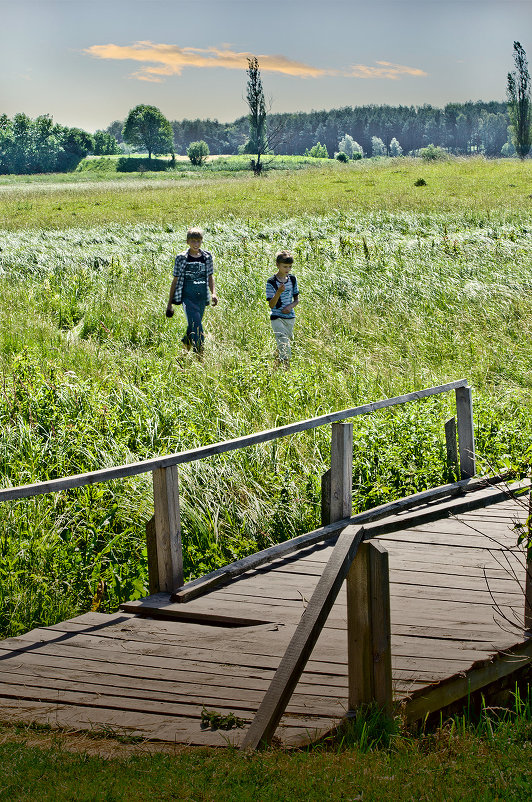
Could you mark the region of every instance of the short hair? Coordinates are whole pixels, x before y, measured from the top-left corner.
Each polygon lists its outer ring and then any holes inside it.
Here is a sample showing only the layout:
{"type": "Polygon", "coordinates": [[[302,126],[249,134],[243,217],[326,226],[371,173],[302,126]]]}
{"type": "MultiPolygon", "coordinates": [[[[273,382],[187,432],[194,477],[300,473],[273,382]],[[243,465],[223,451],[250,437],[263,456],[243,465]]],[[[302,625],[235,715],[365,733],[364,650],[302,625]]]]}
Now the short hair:
{"type": "Polygon", "coordinates": [[[203,239],[203,233],[202,229],[195,227],[188,229],[186,237],[187,241],[190,239],[203,239]]]}
{"type": "Polygon", "coordinates": [[[292,254],[288,251],[284,250],[277,253],[276,258],[276,264],[283,263],[292,264],[294,260],[292,254]]]}

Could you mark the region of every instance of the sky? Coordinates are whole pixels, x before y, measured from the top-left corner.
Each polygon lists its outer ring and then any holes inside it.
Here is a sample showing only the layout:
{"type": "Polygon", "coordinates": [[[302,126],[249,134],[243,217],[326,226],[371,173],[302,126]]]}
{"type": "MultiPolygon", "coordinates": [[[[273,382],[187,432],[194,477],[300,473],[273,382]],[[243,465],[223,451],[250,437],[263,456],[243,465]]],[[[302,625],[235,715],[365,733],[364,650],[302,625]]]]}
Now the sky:
{"type": "Polygon", "coordinates": [[[513,69],[513,41],[520,41],[532,61],[532,0],[270,0],[0,0],[0,114],[51,115],[56,123],[94,131],[124,118],[138,104],[155,105],[171,120],[207,118],[228,122],[248,113],[245,98],[247,57],[258,57],[265,93],[272,112],[310,111],[368,104],[443,105],[449,102],[505,100],[507,72],[513,69]]]}

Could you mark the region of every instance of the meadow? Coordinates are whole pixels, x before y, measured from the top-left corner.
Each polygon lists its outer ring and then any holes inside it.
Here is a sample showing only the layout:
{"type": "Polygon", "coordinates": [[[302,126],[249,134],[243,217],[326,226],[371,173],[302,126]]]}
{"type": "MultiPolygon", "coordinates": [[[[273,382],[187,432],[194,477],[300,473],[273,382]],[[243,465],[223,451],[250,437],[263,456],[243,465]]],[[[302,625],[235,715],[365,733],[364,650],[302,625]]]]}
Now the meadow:
{"type": "MultiPolygon", "coordinates": [[[[96,469],[182,450],[464,377],[473,385],[477,447],[481,471],[507,467],[526,472],[532,435],[531,394],[532,219],[530,163],[451,160],[432,165],[405,159],[270,172],[258,179],[247,174],[180,179],[136,175],[133,185],[117,183],[58,186],[54,176],[21,186],[16,180],[2,186],[0,363],[2,371],[0,461],[3,486],[22,484],[96,469]],[[205,227],[205,245],[214,255],[220,305],[206,313],[206,354],[202,363],[182,353],[183,313],[164,318],[174,253],[184,247],[185,228],[192,223],[205,227]],[[278,248],[292,249],[301,293],[292,366],[288,372],[275,370],[264,288],[278,248]],[[427,186],[414,185],[421,174],[427,186]]],[[[0,505],[0,635],[9,636],[92,609],[115,610],[122,601],[148,593],[144,526],[153,509],[150,473],[136,478],[0,505]],[[107,587],[103,599],[95,593],[102,579],[107,587]]],[[[185,572],[190,578],[320,524],[320,475],[328,466],[329,432],[327,427],[183,467],[180,473],[185,572]]],[[[353,503],[357,511],[449,480],[442,422],[453,413],[452,396],[441,396],[355,420],[353,503]]]]}
{"type": "MultiPolygon", "coordinates": [[[[479,471],[511,468],[519,476],[529,471],[532,436],[532,228],[532,162],[455,160],[434,164],[404,159],[347,165],[284,166],[257,179],[239,170],[125,174],[90,170],[72,175],[0,178],[0,370],[0,470],[3,486],[27,483],[169,453],[463,377],[472,384],[479,471]],[[203,363],[183,353],[180,341],[185,316],[164,317],[172,263],[190,224],[204,226],[206,247],[214,253],[220,305],[206,312],[207,344],[203,363]],[[275,370],[264,287],[279,248],[291,248],[301,291],[292,369],[275,370]]],[[[126,743],[112,731],[87,735],[3,724],[0,728],[0,799],[84,800],[259,799],[529,800],[532,700],[516,691],[514,712],[482,709],[479,720],[458,715],[437,729],[412,736],[395,725],[369,716],[307,751],[289,753],[275,748],[256,755],[168,746],[168,753],[154,753],[148,744],[126,743]]],[[[154,507],[148,475],[0,505],[0,637],[13,635],[92,609],[114,611],[121,601],[148,593],[144,526],[154,507]]],[[[190,577],[318,525],[320,513],[320,474],[328,467],[330,434],[326,427],[182,467],[180,476],[185,572],[190,577]]],[[[443,421],[454,413],[452,396],[444,395],[354,420],[353,501],[356,511],[453,479],[446,464],[443,421]]]]}

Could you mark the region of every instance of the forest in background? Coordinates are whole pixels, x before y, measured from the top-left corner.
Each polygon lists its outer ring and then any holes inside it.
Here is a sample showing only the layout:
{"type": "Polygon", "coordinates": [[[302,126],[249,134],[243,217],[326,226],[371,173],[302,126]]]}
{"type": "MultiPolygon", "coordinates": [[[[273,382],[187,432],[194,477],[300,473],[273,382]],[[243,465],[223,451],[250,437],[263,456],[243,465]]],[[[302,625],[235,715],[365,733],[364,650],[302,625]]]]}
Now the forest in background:
{"type": "MultiPolygon", "coordinates": [[[[483,154],[490,157],[512,155],[514,150],[509,141],[508,127],[510,123],[507,102],[469,102],[463,103],[449,103],[442,109],[430,105],[412,106],[367,105],[322,111],[298,112],[267,115],[271,146],[274,153],[290,155],[302,155],[318,142],[325,146],[331,158],[338,149],[338,142],[348,133],[359,144],[367,156],[372,154],[372,137],[379,137],[388,149],[392,138],[397,139],[405,155],[431,144],[444,148],[457,155],[483,154]]],[[[230,123],[222,123],[214,119],[203,119],[171,121],[176,153],[185,154],[191,142],[201,140],[207,143],[212,154],[237,154],[249,138],[249,117],[245,115],[230,123]]],[[[105,130],[122,143],[123,121],[115,121],[105,130]]]]}

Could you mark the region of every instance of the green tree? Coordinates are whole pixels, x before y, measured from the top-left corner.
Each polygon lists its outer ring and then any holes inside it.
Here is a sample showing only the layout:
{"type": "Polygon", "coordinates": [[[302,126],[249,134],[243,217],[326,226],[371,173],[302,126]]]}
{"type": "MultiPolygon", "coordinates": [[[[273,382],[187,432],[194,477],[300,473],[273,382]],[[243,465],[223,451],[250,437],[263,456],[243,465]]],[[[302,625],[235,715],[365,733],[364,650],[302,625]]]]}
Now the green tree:
{"type": "Polygon", "coordinates": [[[519,42],[514,41],[514,58],[515,70],[507,74],[507,93],[509,114],[512,125],[512,139],[518,156],[523,160],[528,154],[532,144],[531,111],[530,78],[526,54],[524,49],[519,42]]]}
{"type": "Polygon", "coordinates": [[[115,155],[121,152],[118,142],[114,136],[105,131],[97,130],[93,136],[94,142],[94,155],[115,155]]]}
{"type": "Polygon", "coordinates": [[[173,152],[173,133],[171,125],[158,108],[146,105],[139,105],[130,111],[124,125],[122,134],[125,142],[137,148],[145,148],[148,152],[148,158],[151,159],[152,154],[162,154],[173,152]]]}
{"type": "Polygon", "coordinates": [[[187,154],[192,164],[200,167],[206,160],[210,152],[208,145],[204,140],[198,140],[200,141],[191,142],[187,150],[187,154]]]}
{"type": "Polygon", "coordinates": [[[248,63],[247,76],[248,76],[246,97],[249,109],[249,140],[245,148],[246,152],[256,154],[256,159],[252,160],[252,169],[256,175],[261,173],[263,166],[261,158],[268,150],[268,140],[266,130],[266,124],[267,112],[258,59],[253,57],[247,59],[248,63]]]}
{"type": "Polygon", "coordinates": [[[304,155],[309,157],[318,158],[328,158],[329,156],[326,146],[321,144],[319,141],[309,149],[306,149],[304,155]]]}

